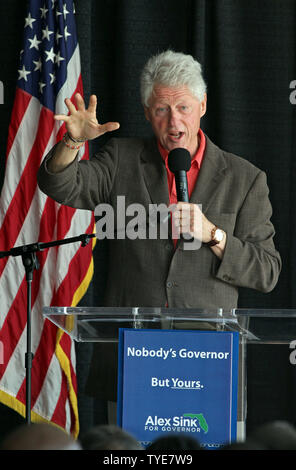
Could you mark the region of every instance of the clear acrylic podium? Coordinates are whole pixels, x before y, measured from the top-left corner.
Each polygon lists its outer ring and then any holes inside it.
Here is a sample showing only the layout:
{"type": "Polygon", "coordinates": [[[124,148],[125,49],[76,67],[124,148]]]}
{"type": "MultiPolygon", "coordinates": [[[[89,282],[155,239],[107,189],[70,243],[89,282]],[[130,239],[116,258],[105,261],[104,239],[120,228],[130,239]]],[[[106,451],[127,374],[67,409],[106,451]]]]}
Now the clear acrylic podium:
{"type": "Polygon", "coordinates": [[[232,331],[238,332],[240,337],[239,358],[238,403],[237,426],[237,441],[244,440],[246,433],[247,407],[247,344],[251,343],[264,344],[285,344],[289,345],[296,340],[296,310],[234,309],[230,311],[194,309],[146,308],[136,307],[132,308],[90,307],[43,307],[43,315],[57,326],[70,335],[73,340],[80,342],[118,342],[119,328],[148,329],[166,329],[232,331]]]}

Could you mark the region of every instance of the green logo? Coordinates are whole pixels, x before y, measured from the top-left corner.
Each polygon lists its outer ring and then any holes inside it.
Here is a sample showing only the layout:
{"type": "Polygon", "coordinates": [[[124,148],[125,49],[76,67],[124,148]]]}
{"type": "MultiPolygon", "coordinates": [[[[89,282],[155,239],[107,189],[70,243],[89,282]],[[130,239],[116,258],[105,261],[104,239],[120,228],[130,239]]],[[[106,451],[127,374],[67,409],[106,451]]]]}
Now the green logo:
{"type": "Polygon", "coordinates": [[[188,417],[193,419],[197,419],[199,422],[200,426],[205,433],[209,432],[208,431],[208,425],[206,420],[202,413],[196,414],[188,413],[183,414],[184,417],[188,417]]]}

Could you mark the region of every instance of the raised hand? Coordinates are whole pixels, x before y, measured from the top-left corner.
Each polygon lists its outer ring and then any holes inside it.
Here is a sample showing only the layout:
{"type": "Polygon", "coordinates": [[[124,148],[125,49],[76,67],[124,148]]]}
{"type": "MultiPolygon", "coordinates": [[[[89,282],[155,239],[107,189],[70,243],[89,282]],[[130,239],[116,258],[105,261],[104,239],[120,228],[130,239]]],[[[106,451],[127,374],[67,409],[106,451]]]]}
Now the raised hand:
{"type": "Polygon", "coordinates": [[[99,124],[96,117],[97,99],[96,95],[91,95],[89,101],[89,105],[87,109],[85,108],[85,104],[82,97],[78,92],[75,95],[76,108],[69,98],[65,98],[65,103],[69,111],[69,115],[56,115],[53,117],[57,120],[64,121],[66,126],[67,130],[74,139],[81,140],[79,139],[92,140],[108,132],[118,129],[120,126],[118,122],[110,122],[103,124],[99,124]]]}

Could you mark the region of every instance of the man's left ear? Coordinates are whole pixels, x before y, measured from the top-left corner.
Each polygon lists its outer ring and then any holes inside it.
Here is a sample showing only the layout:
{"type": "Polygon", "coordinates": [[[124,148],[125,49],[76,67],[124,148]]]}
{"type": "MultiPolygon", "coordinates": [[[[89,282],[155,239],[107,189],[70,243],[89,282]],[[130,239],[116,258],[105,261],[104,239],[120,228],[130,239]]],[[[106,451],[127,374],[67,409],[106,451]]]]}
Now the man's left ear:
{"type": "Polygon", "coordinates": [[[207,106],[207,95],[205,92],[204,97],[205,98],[201,101],[200,106],[200,114],[201,118],[206,112],[207,106]]]}

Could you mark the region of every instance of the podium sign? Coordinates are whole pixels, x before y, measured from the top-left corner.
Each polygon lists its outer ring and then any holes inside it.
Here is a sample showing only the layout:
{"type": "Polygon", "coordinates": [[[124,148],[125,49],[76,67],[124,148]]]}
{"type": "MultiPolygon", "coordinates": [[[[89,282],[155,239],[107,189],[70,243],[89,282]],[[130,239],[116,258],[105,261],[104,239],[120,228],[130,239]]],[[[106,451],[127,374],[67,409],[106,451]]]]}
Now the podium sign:
{"type": "Polygon", "coordinates": [[[205,449],[216,449],[225,444],[236,440],[237,414],[238,366],[239,333],[233,332],[178,330],[150,330],[120,329],[119,336],[118,410],[118,423],[122,428],[131,433],[145,446],[160,435],[175,432],[188,434],[196,438],[205,449]]]}

